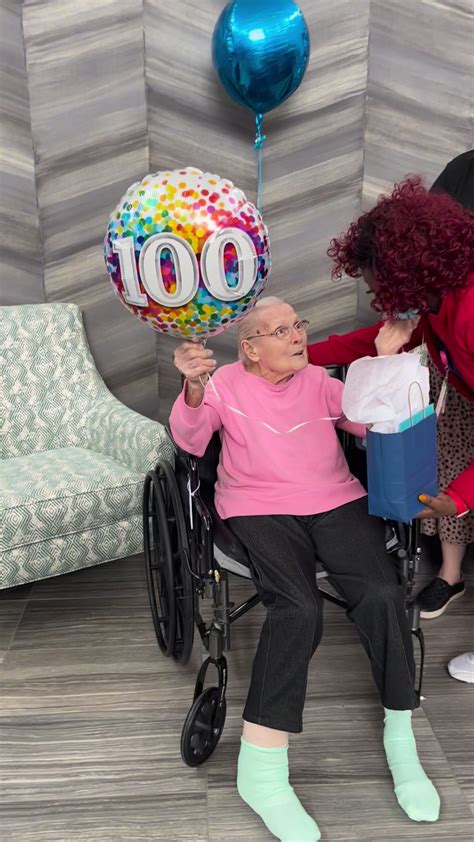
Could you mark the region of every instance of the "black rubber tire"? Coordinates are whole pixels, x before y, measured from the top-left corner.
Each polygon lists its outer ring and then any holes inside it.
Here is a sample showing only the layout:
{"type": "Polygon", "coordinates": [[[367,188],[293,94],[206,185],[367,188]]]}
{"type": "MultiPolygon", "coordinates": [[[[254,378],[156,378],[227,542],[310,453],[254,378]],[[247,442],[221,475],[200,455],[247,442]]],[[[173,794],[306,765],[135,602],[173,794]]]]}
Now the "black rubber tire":
{"type": "Polygon", "coordinates": [[[173,568],[176,612],[176,636],[172,655],[175,660],[183,665],[187,663],[192,652],[194,637],[195,597],[193,579],[190,568],[190,552],[186,520],[178,485],[170,463],[164,462],[157,465],[157,473],[162,487],[173,559],[173,568]]]}
{"type": "Polygon", "coordinates": [[[168,657],[173,655],[175,648],[177,619],[172,549],[166,514],[166,506],[159,478],[156,472],[152,471],[146,475],[143,493],[143,522],[145,566],[150,606],[156,635],[159,646],[164,655],[168,657]]]}
{"type": "Polygon", "coordinates": [[[226,714],[226,702],[224,698],[219,708],[219,701],[221,693],[218,687],[211,687],[203,691],[194,702],[188,714],[184,724],[181,739],[181,755],[185,764],[190,767],[196,767],[202,764],[212,755],[218,744],[224,727],[226,714]]]}

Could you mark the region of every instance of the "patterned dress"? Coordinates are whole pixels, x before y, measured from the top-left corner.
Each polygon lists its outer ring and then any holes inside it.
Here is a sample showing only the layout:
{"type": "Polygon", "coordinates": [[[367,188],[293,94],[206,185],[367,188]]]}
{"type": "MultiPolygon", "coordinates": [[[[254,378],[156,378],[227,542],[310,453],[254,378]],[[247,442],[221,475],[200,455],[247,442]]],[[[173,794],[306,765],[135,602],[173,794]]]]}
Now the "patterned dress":
{"type": "MultiPolygon", "coordinates": [[[[438,418],[438,470],[440,491],[444,490],[460,473],[466,469],[474,457],[474,404],[456,390],[452,385],[448,384],[445,413],[438,418]]],[[[442,541],[458,544],[474,543],[474,510],[463,518],[449,517],[423,521],[422,530],[427,535],[438,535],[442,541]]],[[[436,405],[444,378],[429,356],[428,361],[430,372],[431,400],[436,405]]]]}

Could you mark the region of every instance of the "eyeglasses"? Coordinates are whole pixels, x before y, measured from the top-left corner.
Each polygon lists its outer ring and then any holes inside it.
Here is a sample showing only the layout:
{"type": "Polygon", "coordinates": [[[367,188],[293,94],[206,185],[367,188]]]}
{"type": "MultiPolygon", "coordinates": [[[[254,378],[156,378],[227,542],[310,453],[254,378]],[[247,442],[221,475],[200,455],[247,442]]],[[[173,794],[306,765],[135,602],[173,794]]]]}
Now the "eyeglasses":
{"type": "Polygon", "coordinates": [[[255,336],[246,337],[247,340],[266,337],[274,337],[284,341],[289,339],[295,329],[300,335],[306,332],[310,322],[306,320],[301,320],[291,327],[287,326],[283,326],[279,327],[274,331],[270,333],[254,335],[255,336]]]}

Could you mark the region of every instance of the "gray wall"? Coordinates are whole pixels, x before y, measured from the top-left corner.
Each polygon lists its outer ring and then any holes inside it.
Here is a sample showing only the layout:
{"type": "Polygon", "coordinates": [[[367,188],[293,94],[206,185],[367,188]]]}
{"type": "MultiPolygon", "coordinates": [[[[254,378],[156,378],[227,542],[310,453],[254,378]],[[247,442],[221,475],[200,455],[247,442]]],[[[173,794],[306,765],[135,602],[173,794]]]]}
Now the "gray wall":
{"type": "MultiPolygon", "coordinates": [[[[363,209],[372,206],[379,194],[409,173],[420,173],[430,186],[446,163],[456,155],[474,146],[474,0],[395,0],[371,0],[365,147],[363,209]]],[[[361,322],[371,319],[367,297],[360,291],[358,315],[361,322]]]]}
{"type": "MultiPolygon", "coordinates": [[[[216,81],[210,62],[210,35],[225,0],[178,0],[165,4],[158,0],[0,0],[0,219],[4,232],[0,282],[0,303],[40,301],[75,301],[84,308],[89,339],[99,368],[113,392],[127,404],[152,417],[165,417],[178,384],[171,362],[173,340],[157,336],[127,313],[112,295],[103,264],[102,241],[108,216],[127,186],[150,170],[191,164],[229,177],[255,200],[255,165],[252,118],[227,98],[216,81]]],[[[356,285],[331,283],[326,255],[328,240],[395,180],[414,170],[432,179],[450,157],[472,146],[472,49],[474,26],[470,0],[440,3],[428,0],[300,0],[312,37],[312,57],[306,78],[294,96],[266,120],[264,214],[272,239],[273,272],[267,291],[286,296],[311,323],[314,337],[369,319],[364,295],[358,305],[356,285]]],[[[231,331],[212,341],[220,360],[234,355],[234,338],[231,331]]]]}
{"type": "MultiPolygon", "coordinates": [[[[312,54],[307,74],[299,91],[280,108],[266,118],[264,217],[270,231],[272,254],[272,274],[267,286],[268,293],[285,296],[311,324],[314,333],[343,322],[354,322],[357,304],[356,286],[348,284],[334,285],[329,279],[326,251],[330,235],[344,227],[359,210],[362,185],[369,0],[301,0],[312,38],[312,54]]],[[[162,0],[145,0],[145,61],[148,97],[148,117],[151,170],[190,164],[230,177],[252,200],[256,200],[256,160],[253,148],[254,118],[233,104],[216,80],[210,60],[210,44],[213,28],[223,4],[222,0],[175,0],[164,16],[162,0]]],[[[179,387],[179,379],[172,365],[169,337],[157,339],[163,414],[179,387]]],[[[211,341],[221,361],[235,356],[235,334],[231,330],[211,341]]]]}
{"type": "Polygon", "coordinates": [[[72,301],[83,307],[89,340],[99,369],[113,392],[131,406],[155,417],[158,410],[157,380],[154,335],[131,317],[112,294],[105,271],[102,253],[102,242],[109,214],[129,184],[148,170],[148,160],[143,43],[143,12],[141,0],[74,0],[23,0],[24,48],[27,62],[32,134],[34,144],[38,209],[43,241],[44,284],[46,301],[72,301]]]}
{"type": "Polygon", "coordinates": [[[17,0],[0,0],[0,300],[2,304],[43,302],[44,298],[42,259],[36,198],[35,177],[26,67],[23,43],[21,5],[17,0]]]}

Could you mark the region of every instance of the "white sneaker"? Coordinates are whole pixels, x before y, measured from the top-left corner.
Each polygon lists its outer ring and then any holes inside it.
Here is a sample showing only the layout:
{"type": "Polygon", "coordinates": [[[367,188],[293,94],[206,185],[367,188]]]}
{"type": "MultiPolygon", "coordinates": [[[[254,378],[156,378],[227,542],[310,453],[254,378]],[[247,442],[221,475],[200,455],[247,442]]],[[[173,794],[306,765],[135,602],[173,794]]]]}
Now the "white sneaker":
{"type": "Polygon", "coordinates": [[[447,667],[449,674],[455,679],[468,683],[474,683],[474,652],[470,652],[459,655],[450,661],[447,667]]]}

